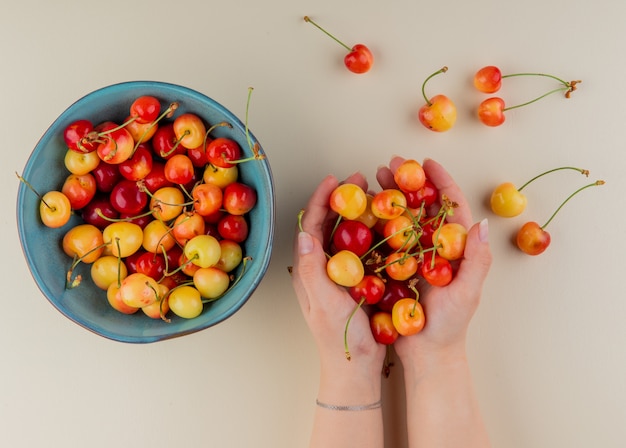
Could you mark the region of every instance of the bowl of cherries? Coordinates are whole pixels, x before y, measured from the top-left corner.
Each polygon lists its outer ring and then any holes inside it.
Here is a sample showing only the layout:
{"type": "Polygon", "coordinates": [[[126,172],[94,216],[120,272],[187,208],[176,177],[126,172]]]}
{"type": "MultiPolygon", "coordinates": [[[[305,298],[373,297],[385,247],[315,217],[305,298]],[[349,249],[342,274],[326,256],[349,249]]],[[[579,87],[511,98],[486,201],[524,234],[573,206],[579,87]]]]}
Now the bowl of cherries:
{"type": "Polygon", "coordinates": [[[149,343],[190,334],[216,325],[235,314],[251,297],[267,271],[271,257],[275,224],[275,196],[271,168],[263,149],[248,127],[248,107],[245,122],[208,96],[180,85],[149,81],[134,81],[111,85],[89,93],[67,108],[43,134],[18,177],[17,220],[19,237],[28,266],[40,291],[59,312],[83,328],[108,339],[130,343],[149,343]]]}

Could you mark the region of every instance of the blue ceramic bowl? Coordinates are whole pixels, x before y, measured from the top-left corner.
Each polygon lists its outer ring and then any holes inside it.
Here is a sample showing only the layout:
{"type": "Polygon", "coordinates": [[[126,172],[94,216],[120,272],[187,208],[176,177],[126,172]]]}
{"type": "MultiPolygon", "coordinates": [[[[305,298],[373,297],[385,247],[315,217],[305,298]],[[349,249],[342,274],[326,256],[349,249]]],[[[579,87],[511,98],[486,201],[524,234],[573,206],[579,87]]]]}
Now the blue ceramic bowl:
{"type": "MultiPolygon", "coordinates": [[[[22,182],[19,187],[17,201],[17,220],[19,236],[27,264],[38,287],[51,304],[69,319],[88,330],[109,339],[129,343],[149,343],[190,334],[208,328],[230,317],[246,303],[264,277],[269,264],[272,251],[275,223],[275,200],[273,180],[268,159],[245,162],[239,165],[241,181],[256,188],[259,202],[249,214],[250,234],[243,247],[244,254],[251,257],[241,280],[217,301],[206,305],[202,315],[193,319],[184,319],[173,316],[171,323],[147,317],[140,311],[132,315],[125,315],[110,307],[105,292],[95,286],[89,276],[89,265],[80,264],[76,273],[82,274],[83,282],[74,289],[65,289],[66,273],[72,261],[62,250],[61,240],[67,230],[82,221],[77,215],[61,229],[49,229],[42,224],[39,215],[39,198],[22,182]]],[[[243,123],[224,107],[205,95],[185,87],[159,82],[137,81],[117,84],[96,90],[75,102],[56,119],[37,144],[27,162],[22,175],[40,193],[60,189],[68,173],[64,165],[66,146],[63,140],[63,129],[73,121],[83,118],[96,123],[109,119],[121,122],[128,116],[130,104],[140,95],[151,95],[160,99],[164,105],[178,100],[180,106],[176,113],[194,112],[210,124],[226,121],[232,124],[233,128],[218,127],[212,135],[230,137],[239,143],[245,156],[251,155],[243,123]]],[[[258,143],[253,135],[249,134],[253,143],[258,143]]]]}

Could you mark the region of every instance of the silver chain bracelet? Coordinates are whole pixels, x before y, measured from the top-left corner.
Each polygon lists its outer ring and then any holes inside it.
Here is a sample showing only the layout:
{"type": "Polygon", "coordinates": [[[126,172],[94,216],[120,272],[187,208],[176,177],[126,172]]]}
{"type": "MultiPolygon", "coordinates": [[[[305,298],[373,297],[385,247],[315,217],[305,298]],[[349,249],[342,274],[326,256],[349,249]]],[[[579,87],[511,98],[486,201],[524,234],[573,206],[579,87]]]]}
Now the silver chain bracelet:
{"type": "Polygon", "coordinates": [[[362,405],[351,406],[347,405],[336,405],[324,403],[317,400],[316,401],[317,406],[321,407],[325,409],[333,410],[338,411],[363,411],[375,409],[382,407],[382,399],[378,401],[370,404],[362,405]]]}

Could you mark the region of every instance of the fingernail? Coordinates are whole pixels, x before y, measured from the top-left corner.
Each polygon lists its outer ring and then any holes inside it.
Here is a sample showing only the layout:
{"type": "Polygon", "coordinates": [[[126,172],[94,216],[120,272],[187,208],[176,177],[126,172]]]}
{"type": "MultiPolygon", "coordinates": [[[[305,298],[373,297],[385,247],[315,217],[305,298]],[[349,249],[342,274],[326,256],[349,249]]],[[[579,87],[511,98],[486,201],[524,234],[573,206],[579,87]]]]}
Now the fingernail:
{"type": "Polygon", "coordinates": [[[488,223],[488,219],[486,218],[479,223],[479,230],[478,237],[479,235],[479,240],[484,243],[488,242],[489,232],[488,223]]]}
{"type": "Polygon", "coordinates": [[[309,233],[301,231],[298,236],[298,251],[300,255],[306,255],[312,252],[313,248],[313,241],[311,236],[309,233]]]}

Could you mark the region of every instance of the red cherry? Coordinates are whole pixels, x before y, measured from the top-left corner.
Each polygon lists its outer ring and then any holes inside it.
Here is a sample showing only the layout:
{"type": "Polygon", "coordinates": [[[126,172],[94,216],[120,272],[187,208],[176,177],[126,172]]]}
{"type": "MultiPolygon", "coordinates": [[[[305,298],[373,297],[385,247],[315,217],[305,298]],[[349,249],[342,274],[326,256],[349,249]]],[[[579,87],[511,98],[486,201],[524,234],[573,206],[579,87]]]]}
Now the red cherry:
{"type": "Polygon", "coordinates": [[[132,216],[140,213],[148,203],[148,196],[145,192],[140,190],[136,182],[125,179],[117,184],[110,193],[110,198],[111,204],[118,212],[127,214],[132,216]]]}
{"type": "Polygon", "coordinates": [[[83,119],[75,121],[66,127],[63,134],[64,141],[71,150],[82,153],[93,152],[97,146],[95,143],[83,140],[90,133],[94,131],[94,126],[89,120],[83,119]]]}
{"type": "Polygon", "coordinates": [[[232,162],[241,159],[241,150],[237,142],[231,139],[221,137],[213,140],[208,144],[206,150],[208,161],[213,165],[222,168],[229,168],[234,166],[232,162]]]}
{"type": "Polygon", "coordinates": [[[386,282],[384,294],[383,295],[377,304],[378,308],[383,311],[391,312],[394,303],[403,298],[415,298],[416,296],[415,292],[411,290],[406,282],[391,279],[386,282]]]}
{"type": "Polygon", "coordinates": [[[372,67],[374,60],[373,55],[367,46],[363,44],[357,44],[351,47],[339,40],[308,17],[309,16],[304,16],[304,20],[309,23],[310,23],[330,37],[346,49],[348,53],[344,58],[344,64],[352,73],[361,74],[368,72],[372,67]]]}
{"type": "Polygon", "coordinates": [[[240,215],[233,215],[227,214],[221,218],[217,224],[217,231],[221,238],[231,240],[238,243],[244,242],[247,238],[249,233],[249,228],[248,223],[244,217],[240,215]]]}
{"type": "Polygon", "coordinates": [[[119,212],[112,206],[108,196],[101,193],[93,198],[81,211],[81,216],[85,223],[91,224],[102,230],[112,222],[99,215],[103,215],[110,219],[117,219],[119,216],[119,212]]]}
{"type": "Polygon", "coordinates": [[[99,163],[97,167],[91,172],[94,177],[96,181],[97,190],[101,192],[110,192],[113,188],[122,178],[121,174],[117,166],[106,163],[99,163]]]}
{"type": "Polygon", "coordinates": [[[434,184],[428,179],[426,179],[423,187],[417,191],[413,191],[405,192],[405,196],[407,201],[407,206],[411,208],[418,208],[422,206],[422,203],[426,207],[430,206],[437,200],[438,196],[438,190],[434,184]]]}
{"type": "Polygon", "coordinates": [[[147,144],[140,144],[136,149],[133,155],[127,160],[119,164],[118,168],[122,176],[127,179],[135,181],[143,179],[149,174],[152,169],[153,160],[152,153],[147,144]]]}
{"type": "Polygon", "coordinates": [[[140,123],[150,123],[154,121],[158,118],[161,107],[160,102],[157,98],[147,95],[138,98],[131,104],[130,111],[130,116],[140,123]]]}
{"type": "Polygon", "coordinates": [[[371,305],[378,303],[382,298],[385,291],[385,282],[377,275],[368,274],[364,276],[362,280],[357,285],[350,287],[348,291],[351,297],[359,304],[363,299],[365,303],[371,305]]]}
{"type": "Polygon", "coordinates": [[[144,185],[150,193],[154,193],[161,188],[175,185],[165,177],[165,163],[157,161],[153,161],[152,168],[150,172],[146,176],[143,180],[144,185]]]}
{"type": "Polygon", "coordinates": [[[336,251],[348,250],[360,257],[364,255],[371,247],[373,240],[373,234],[369,227],[359,221],[343,220],[338,225],[333,235],[333,244],[336,251]]]}

